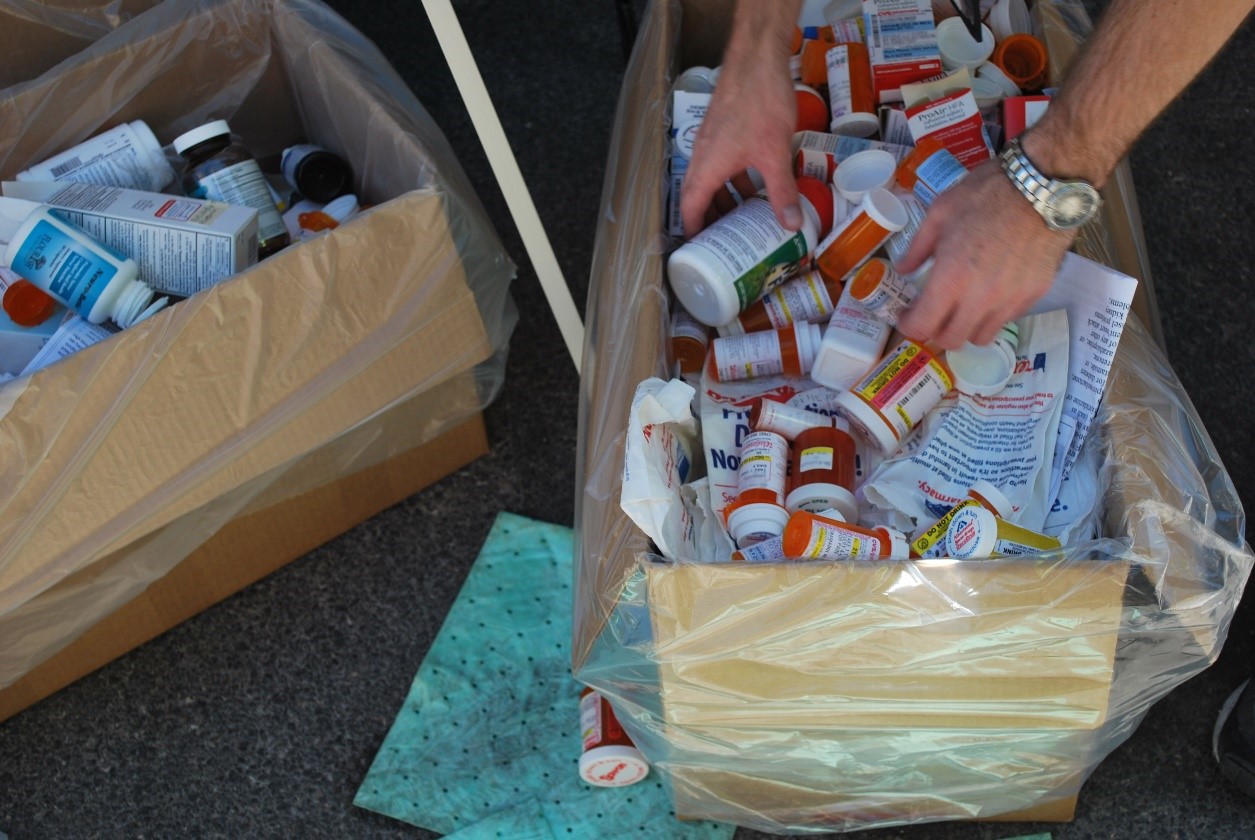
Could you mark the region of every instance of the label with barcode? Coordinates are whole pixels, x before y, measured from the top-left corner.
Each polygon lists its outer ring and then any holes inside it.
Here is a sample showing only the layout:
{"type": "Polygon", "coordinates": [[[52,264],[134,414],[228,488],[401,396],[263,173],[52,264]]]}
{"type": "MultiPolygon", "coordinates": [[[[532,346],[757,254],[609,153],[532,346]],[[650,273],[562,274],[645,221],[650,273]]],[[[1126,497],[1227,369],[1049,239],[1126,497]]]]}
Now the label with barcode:
{"type": "Polygon", "coordinates": [[[60,178],[66,174],[82,167],[82,161],[77,155],[59,164],[52,167],[50,171],[54,180],[60,178]]]}

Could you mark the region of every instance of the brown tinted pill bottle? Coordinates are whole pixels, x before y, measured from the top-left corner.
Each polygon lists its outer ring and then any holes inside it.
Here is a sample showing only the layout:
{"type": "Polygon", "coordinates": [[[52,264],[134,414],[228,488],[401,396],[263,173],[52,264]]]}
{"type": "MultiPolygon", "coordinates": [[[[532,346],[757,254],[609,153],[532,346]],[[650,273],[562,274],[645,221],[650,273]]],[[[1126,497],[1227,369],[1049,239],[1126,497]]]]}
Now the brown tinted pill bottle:
{"type": "Polygon", "coordinates": [[[251,207],[258,211],[258,258],[263,259],[290,244],[290,238],[258,164],[249,150],[231,139],[228,123],[224,120],[216,120],[188,131],[174,140],[174,150],[186,161],[182,176],[183,191],[190,197],[208,199],[225,203],[251,207]]]}

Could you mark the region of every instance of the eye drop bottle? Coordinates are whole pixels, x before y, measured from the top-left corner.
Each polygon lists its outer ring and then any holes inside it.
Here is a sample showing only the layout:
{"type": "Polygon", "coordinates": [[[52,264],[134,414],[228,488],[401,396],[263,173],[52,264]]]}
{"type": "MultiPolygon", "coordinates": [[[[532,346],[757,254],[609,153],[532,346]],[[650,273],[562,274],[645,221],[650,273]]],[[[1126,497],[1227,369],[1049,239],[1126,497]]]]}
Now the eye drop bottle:
{"type": "Polygon", "coordinates": [[[4,244],[3,265],[97,325],[110,318],[124,329],[156,313],[169,302],[164,296],[154,303],[155,292],[138,278],[137,261],[116,252],[93,239],[80,229],[58,218],[51,207],[34,202],[11,198],[0,198],[0,239],[4,244]]]}

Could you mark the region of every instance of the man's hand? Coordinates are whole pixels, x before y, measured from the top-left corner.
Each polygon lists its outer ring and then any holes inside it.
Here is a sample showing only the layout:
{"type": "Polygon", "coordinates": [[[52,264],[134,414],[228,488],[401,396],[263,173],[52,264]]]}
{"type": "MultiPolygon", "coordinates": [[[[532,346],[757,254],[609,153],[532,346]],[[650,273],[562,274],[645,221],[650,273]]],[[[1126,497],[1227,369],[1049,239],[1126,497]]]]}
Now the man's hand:
{"type": "Polygon", "coordinates": [[[686,236],[690,237],[727,209],[733,201],[723,188],[726,181],[736,178],[739,191],[744,192],[748,181],[737,177],[751,166],[762,175],[767,194],[781,224],[792,231],[801,228],[802,218],[795,182],[790,167],[791,142],[796,122],[796,101],[788,66],[790,42],[800,3],[742,0],[737,6],[734,28],[712,100],[697,137],[682,191],[681,212],[686,236]]]}
{"type": "Polygon", "coordinates": [[[957,349],[966,341],[982,345],[993,341],[1001,325],[1020,316],[1046,292],[1076,232],[1053,231],[1011,183],[994,159],[980,165],[935,201],[899,267],[905,274],[915,269],[931,255],[936,261],[923,292],[900,321],[899,328],[911,338],[930,341],[944,349],[957,349]]]}

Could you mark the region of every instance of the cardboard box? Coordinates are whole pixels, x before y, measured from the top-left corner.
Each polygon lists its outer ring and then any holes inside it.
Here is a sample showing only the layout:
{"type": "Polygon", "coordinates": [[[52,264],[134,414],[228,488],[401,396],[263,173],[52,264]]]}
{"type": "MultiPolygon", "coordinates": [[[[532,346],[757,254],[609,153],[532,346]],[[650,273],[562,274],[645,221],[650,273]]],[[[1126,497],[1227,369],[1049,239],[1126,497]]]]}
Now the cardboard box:
{"type": "Polygon", "coordinates": [[[498,390],[504,374],[503,350],[515,319],[507,288],[514,270],[445,139],[377,50],[324,5],[308,0],[190,2],[167,0],[35,79],[0,92],[2,124],[23,127],[0,136],[0,179],[118,122],[143,118],[163,140],[222,115],[260,158],[298,141],[313,140],[355,162],[357,194],[373,208],[327,235],[293,246],[247,271],[0,392],[0,679],[0,716],[12,713],[483,453],[485,446],[477,415],[498,390]]]}
{"type": "MultiPolygon", "coordinates": [[[[656,3],[644,20],[618,108],[585,321],[591,340],[582,385],[574,660],[576,677],[606,693],[633,738],[667,782],[680,816],[728,821],[775,833],[854,829],[952,819],[1070,820],[1081,784],[1099,761],[1131,733],[1151,703],[1214,660],[1250,565],[1232,487],[1188,400],[1141,323],[1158,326],[1128,165],[1121,165],[1107,191],[1102,224],[1086,227],[1076,249],[1143,281],[1113,367],[1100,433],[1107,452],[1101,541],[1061,559],[1029,560],[694,565],[655,561],[650,543],[619,508],[624,438],[633,390],[644,378],[668,375],[664,252],[653,245],[664,222],[658,188],[666,166],[661,112],[671,74],[687,66],[718,66],[732,15],[729,0],[656,3]]],[[[1033,9],[1061,75],[1080,37],[1074,10],[1039,1],[1033,9]]]]}

